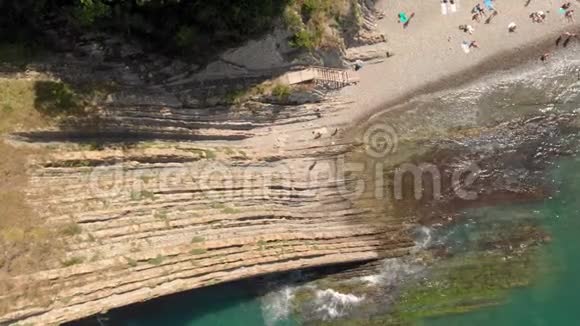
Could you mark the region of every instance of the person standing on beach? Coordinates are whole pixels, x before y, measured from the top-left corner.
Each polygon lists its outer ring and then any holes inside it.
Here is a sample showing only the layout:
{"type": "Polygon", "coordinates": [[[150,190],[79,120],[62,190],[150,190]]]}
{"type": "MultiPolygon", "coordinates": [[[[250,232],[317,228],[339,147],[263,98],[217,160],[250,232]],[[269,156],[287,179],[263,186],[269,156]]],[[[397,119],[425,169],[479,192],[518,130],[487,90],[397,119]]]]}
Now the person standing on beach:
{"type": "Polygon", "coordinates": [[[486,19],[485,24],[490,24],[493,18],[497,16],[498,15],[498,11],[494,10],[490,16],[486,19]]]}
{"type": "Polygon", "coordinates": [[[574,23],[575,21],[573,14],[574,14],[574,10],[572,9],[570,9],[565,12],[565,17],[569,23],[574,23]]]}

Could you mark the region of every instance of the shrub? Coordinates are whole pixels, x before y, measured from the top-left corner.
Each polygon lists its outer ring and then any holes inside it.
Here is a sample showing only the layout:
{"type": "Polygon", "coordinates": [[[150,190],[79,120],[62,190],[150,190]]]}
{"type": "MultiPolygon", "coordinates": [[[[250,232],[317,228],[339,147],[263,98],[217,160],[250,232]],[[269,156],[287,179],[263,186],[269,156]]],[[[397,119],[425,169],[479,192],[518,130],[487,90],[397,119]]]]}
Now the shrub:
{"type": "Polygon", "coordinates": [[[295,33],[299,31],[304,28],[304,25],[300,16],[293,8],[289,7],[287,7],[284,13],[284,21],[287,27],[291,32],[295,33]]]}
{"type": "Polygon", "coordinates": [[[110,7],[105,4],[99,0],[79,0],[77,4],[73,7],[72,11],[73,21],[82,26],[90,26],[94,24],[96,20],[110,16],[111,12],[110,7]]]}
{"type": "Polygon", "coordinates": [[[196,29],[190,26],[181,26],[178,30],[175,36],[175,41],[176,45],[180,48],[185,49],[189,48],[195,45],[197,36],[198,35],[196,29]]]}
{"type": "Polygon", "coordinates": [[[61,232],[63,235],[70,236],[78,235],[78,234],[82,233],[82,230],[81,226],[76,223],[70,223],[62,227],[61,232]]]}
{"type": "Polygon", "coordinates": [[[317,36],[307,29],[303,29],[298,32],[294,34],[290,42],[290,46],[296,48],[300,48],[307,49],[311,50],[316,48],[318,43],[317,36]]]}
{"type": "Polygon", "coordinates": [[[82,109],[82,102],[80,96],[75,93],[68,85],[61,82],[47,81],[39,81],[35,83],[35,90],[36,94],[35,105],[37,109],[42,113],[49,116],[59,116],[79,113],[82,109]]]}
{"type": "Polygon", "coordinates": [[[193,243],[197,243],[204,242],[205,240],[205,238],[200,236],[194,236],[191,241],[193,243]]]}
{"type": "Polygon", "coordinates": [[[276,97],[280,100],[284,100],[288,98],[291,92],[290,90],[290,86],[282,84],[277,84],[272,90],[272,95],[276,97]]]}
{"type": "Polygon", "coordinates": [[[193,255],[199,255],[203,254],[207,252],[207,249],[203,248],[194,248],[189,252],[193,255]]]}
{"type": "Polygon", "coordinates": [[[127,262],[130,267],[135,267],[139,264],[138,263],[136,260],[129,257],[124,257],[127,261],[127,262]]]}
{"type": "Polygon", "coordinates": [[[310,20],[310,19],[314,14],[322,9],[322,4],[320,0],[304,0],[304,1],[301,8],[302,15],[304,16],[306,21],[310,20]]]}
{"type": "Polygon", "coordinates": [[[61,264],[65,267],[69,267],[74,265],[83,263],[84,262],[84,258],[79,256],[73,256],[61,262],[61,264]]]}
{"type": "Polygon", "coordinates": [[[150,259],[147,262],[150,264],[155,265],[159,265],[163,262],[164,258],[160,255],[157,256],[157,257],[150,259]]]}

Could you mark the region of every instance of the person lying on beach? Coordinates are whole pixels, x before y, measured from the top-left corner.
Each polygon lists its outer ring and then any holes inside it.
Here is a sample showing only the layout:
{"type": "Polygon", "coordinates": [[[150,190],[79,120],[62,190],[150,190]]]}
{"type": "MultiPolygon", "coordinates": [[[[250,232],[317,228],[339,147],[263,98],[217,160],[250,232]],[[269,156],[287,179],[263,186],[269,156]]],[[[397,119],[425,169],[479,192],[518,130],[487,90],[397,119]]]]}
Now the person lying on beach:
{"type": "Polygon", "coordinates": [[[474,14],[477,14],[482,16],[486,16],[485,11],[481,6],[479,3],[473,7],[471,12],[474,14]]]}
{"type": "Polygon", "coordinates": [[[571,6],[571,2],[566,2],[568,3],[564,3],[561,7],[561,9],[565,10],[564,11],[568,10],[571,6]]]}
{"type": "Polygon", "coordinates": [[[533,23],[541,23],[545,21],[546,15],[543,11],[535,11],[537,12],[532,12],[529,17],[531,18],[533,23]]]}
{"type": "Polygon", "coordinates": [[[469,48],[479,48],[479,46],[478,42],[474,40],[475,41],[473,41],[469,44],[469,48]]]}
{"type": "Polygon", "coordinates": [[[577,37],[577,33],[565,32],[558,37],[556,41],[556,46],[559,46],[563,39],[565,39],[564,43],[563,41],[563,46],[566,47],[572,38],[576,38],[577,37]]]}
{"type": "Polygon", "coordinates": [[[563,47],[567,47],[569,43],[572,39],[577,37],[577,34],[568,32],[567,32],[563,34],[566,36],[566,40],[563,43],[563,47]]]}
{"type": "Polygon", "coordinates": [[[485,24],[490,24],[493,18],[497,16],[498,14],[498,12],[494,10],[490,16],[486,19],[485,24]]]}
{"type": "Polygon", "coordinates": [[[401,20],[400,20],[403,24],[403,28],[405,28],[406,29],[415,15],[415,13],[413,12],[407,17],[405,14],[405,21],[401,20]]]}
{"type": "Polygon", "coordinates": [[[464,32],[471,34],[473,34],[474,30],[474,28],[470,25],[459,25],[459,29],[464,32]]]}
{"type": "Polygon", "coordinates": [[[540,59],[542,62],[546,62],[549,58],[551,55],[551,53],[547,52],[543,54],[540,58],[540,59]]]}

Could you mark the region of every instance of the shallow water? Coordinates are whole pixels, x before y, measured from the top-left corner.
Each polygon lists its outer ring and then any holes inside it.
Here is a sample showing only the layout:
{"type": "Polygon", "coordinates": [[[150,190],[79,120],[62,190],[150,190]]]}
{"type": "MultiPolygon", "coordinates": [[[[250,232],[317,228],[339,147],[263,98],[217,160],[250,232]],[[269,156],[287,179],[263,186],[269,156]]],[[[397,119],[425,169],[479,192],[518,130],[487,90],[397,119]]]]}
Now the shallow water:
{"type": "Polygon", "coordinates": [[[577,255],[580,251],[580,201],[576,200],[580,193],[580,159],[563,159],[552,173],[558,189],[554,197],[533,205],[505,207],[501,210],[486,213],[491,215],[510,216],[510,208],[519,211],[523,210],[536,217],[548,231],[553,240],[549,245],[543,247],[539,257],[538,267],[542,272],[538,280],[531,286],[511,291],[504,304],[493,307],[459,315],[454,315],[425,320],[422,324],[431,326],[472,325],[572,325],[580,323],[580,310],[577,305],[580,300],[580,260],[577,255]]]}
{"type": "MultiPolygon", "coordinates": [[[[101,318],[103,325],[134,326],[202,326],[213,325],[217,326],[246,325],[271,325],[266,321],[273,320],[273,316],[264,315],[264,313],[274,313],[279,307],[268,305],[268,303],[275,304],[275,299],[267,302],[262,298],[250,287],[245,284],[227,284],[199,290],[195,292],[171,296],[163,299],[114,311],[101,318]]],[[[276,318],[278,326],[292,326],[296,324],[289,320],[281,320],[276,318]]]]}

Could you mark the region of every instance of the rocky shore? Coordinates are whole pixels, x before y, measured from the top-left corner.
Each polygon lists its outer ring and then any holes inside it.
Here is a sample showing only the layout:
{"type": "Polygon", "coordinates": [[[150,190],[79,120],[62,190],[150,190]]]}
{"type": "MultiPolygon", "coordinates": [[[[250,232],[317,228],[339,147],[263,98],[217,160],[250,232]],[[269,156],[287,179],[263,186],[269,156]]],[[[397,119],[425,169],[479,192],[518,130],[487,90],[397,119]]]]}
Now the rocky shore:
{"type": "MultiPolygon", "coordinates": [[[[88,117],[59,120],[59,124],[46,128],[17,130],[6,137],[5,144],[26,150],[27,180],[24,188],[27,202],[41,222],[34,227],[50,230],[58,249],[38,259],[42,268],[31,268],[25,272],[3,271],[0,275],[0,324],[60,324],[138,302],[214,284],[279,272],[334,264],[360,262],[405,256],[417,246],[410,231],[420,219],[388,205],[377,205],[372,199],[357,193],[358,178],[345,168],[345,159],[361,148],[361,142],[351,135],[352,122],[371,113],[371,109],[352,111],[365,103],[355,87],[339,92],[324,85],[297,90],[287,96],[252,96],[236,104],[241,91],[265,77],[249,63],[232,62],[261,47],[276,49],[276,39],[269,36],[264,41],[230,53],[204,68],[187,66],[153,57],[144,63],[127,47],[124,62],[91,61],[103,54],[94,38],[87,39],[84,56],[69,53],[55,56],[31,66],[25,73],[6,72],[2,78],[41,82],[61,80],[77,85],[105,85],[106,92],[95,95],[88,117]]],[[[557,118],[545,117],[500,125],[455,139],[469,144],[503,133],[515,143],[520,135],[529,135],[541,126],[547,130],[555,125],[569,123],[565,116],[557,118]]],[[[436,158],[441,154],[440,166],[451,166],[457,162],[447,160],[455,150],[451,145],[448,153],[429,153],[436,158]]],[[[346,53],[346,64],[383,45],[346,53]]],[[[493,183],[500,190],[503,176],[488,174],[480,190],[493,183]]],[[[426,205],[426,220],[437,221],[443,209],[426,205]]],[[[425,85],[412,77],[410,89],[425,85]]],[[[273,63],[268,73],[284,67],[278,62],[273,63]]],[[[495,164],[497,157],[488,157],[486,163],[495,164]]],[[[366,78],[361,89],[374,80],[366,78]]],[[[514,148],[530,142],[528,137],[514,148]]],[[[523,189],[524,197],[534,192],[523,189]]],[[[370,25],[377,22],[369,15],[370,25]]]]}

